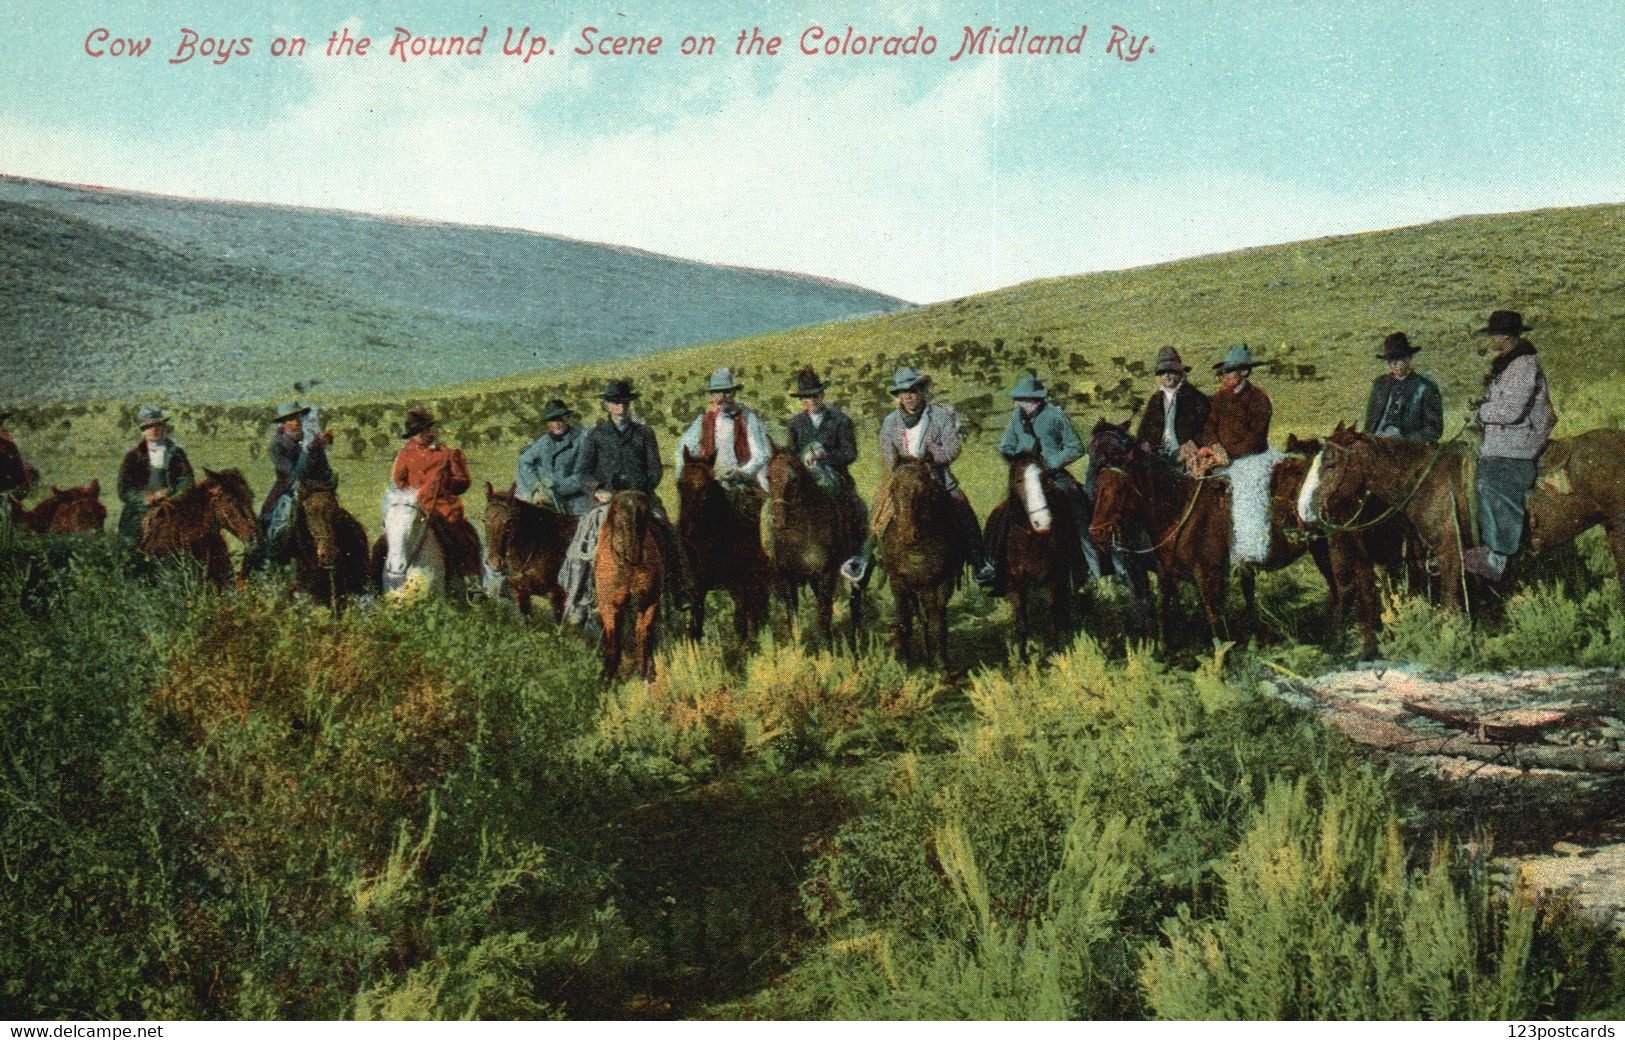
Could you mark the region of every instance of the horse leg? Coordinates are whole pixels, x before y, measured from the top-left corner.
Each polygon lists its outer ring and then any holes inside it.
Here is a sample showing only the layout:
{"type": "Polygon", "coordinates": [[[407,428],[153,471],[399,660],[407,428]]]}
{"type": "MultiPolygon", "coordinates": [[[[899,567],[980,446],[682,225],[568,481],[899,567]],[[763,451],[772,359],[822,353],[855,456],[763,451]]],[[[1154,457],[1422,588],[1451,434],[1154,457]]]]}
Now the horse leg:
{"type": "Polygon", "coordinates": [[[852,650],[855,654],[859,648],[862,630],[864,594],[862,589],[854,586],[849,590],[849,641],[852,650]]]}
{"type": "Polygon", "coordinates": [[[635,634],[641,676],[648,681],[654,678],[655,625],[660,601],[657,595],[638,611],[636,619],[635,634]]]}
{"type": "Polygon", "coordinates": [[[613,682],[618,676],[622,649],[620,625],[620,611],[618,606],[611,604],[608,610],[602,611],[601,619],[603,632],[601,641],[604,677],[613,682]]]}
{"type": "Polygon", "coordinates": [[[1057,577],[1051,583],[1052,647],[1058,649],[1066,645],[1070,640],[1074,626],[1073,584],[1066,568],[1057,568],[1057,577]]]}
{"type": "Polygon", "coordinates": [[[521,575],[515,575],[510,583],[519,612],[522,617],[528,618],[531,612],[532,598],[533,591],[528,577],[521,575]]]}
{"type": "Polygon", "coordinates": [[[707,591],[696,583],[690,602],[690,612],[689,635],[690,639],[697,642],[702,638],[706,614],[706,601],[707,591]]]}
{"type": "Polygon", "coordinates": [[[946,671],[948,667],[948,644],[947,631],[948,605],[952,592],[951,583],[946,583],[933,590],[930,616],[928,620],[933,627],[935,635],[935,654],[940,667],[946,671]]]}
{"type": "Polygon", "coordinates": [[[815,597],[816,633],[820,647],[827,647],[833,650],[833,605],[836,579],[833,571],[826,570],[818,575],[812,584],[813,593],[815,597]]]}
{"type": "Polygon", "coordinates": [[[1604,526],[1606,540],[1614,560],[1616,569],[1616,577],[1619,581],[1622,601],[1625,602],[1625,511],[1604,526]]]}
{"type": "Polygon", "coordinates": [[[912,656],[912,634],[915,597],[913,592],[904,588],[898,583],[894,583],[895,595],[895,614],[893,630],[894,652],[906,661],[912,656]]]}
{"type": "Polygon", "coordinates": [[[1012,609],[1016,647],[1019,660],[1024,663],[1029,662],[1028,643],[1028,622],[1027,618],[1028,598],[1030,586],[1024,580],[1019,582],[1012,580],[1008,592],[1008,596],[1012,609]]]}
{"type": "Polygon", "coordinates": [[[1165,567],[1158,578],[1158,637],[1165,659],[1169,657],[1173,649],[1172,640],[1176,631],[1178,590],[1179,583],[1169,568],[1165,567]]]}
{"type": "Polygon", "coordinates": [[[1209,643],[1228,638],[1230,634],[1225,620],[1224,611],[1225,575],[1217,568],[1205,566],[1197,572],[1197,580],[1201,596],[1203,608],[1209,631],[1209,643]]]}
{"type": "Polygon", "coordinates": [[[1244,600],[1244,622],[1246,635],[1250,637],[1258,637],[1260,627],[1257,609],[1256,593],[1257,567],[1250,563],[1240,565],[1237,569],[1244,600]]]}

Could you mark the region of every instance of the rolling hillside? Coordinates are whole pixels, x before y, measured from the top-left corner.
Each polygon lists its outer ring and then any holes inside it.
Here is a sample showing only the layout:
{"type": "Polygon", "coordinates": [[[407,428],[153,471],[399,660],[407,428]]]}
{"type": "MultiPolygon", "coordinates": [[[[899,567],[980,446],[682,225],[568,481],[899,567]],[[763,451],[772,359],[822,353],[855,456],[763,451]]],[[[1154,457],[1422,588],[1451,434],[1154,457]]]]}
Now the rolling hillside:
{"type": "MultiPolygon", "coordinates": [[[[984,513],[1002,493],[1003,475],[990,448],[1009,412],[1006,391],[1023,365],[1039,369],[1083,431],[1098,417],[1120,420],[1134,414],[1152,388],[1150,365],[1158,346],[1173,345],[1194,365],[1197,385],[1212,387],[1211,365],[1234,342],[1247,341],[1266,364],[1256,378],[1275,400],[1274,443],[1291,431],[1314,434],[1361,415],[1383,335],[1402,328],[1422,349],[1417,366],[1439,380],[1445,394],[1447,433],[1459,429],[1467,399],[1481,388],[1488,347],[1477,331],[1493,308],[1512,307],[1524,312],[1553,384],[1562,435],[1598,425],[1625,426],[1625,205],[1470,217],[1426,226],[1283,245],[1126,271],[1048,280],[918,309],[630,358],[449,386],[435,386],[432,368],[412,368],[418,392],[318,394],[337,437],[335,463],[370,504],[399,443],[395,428],[407,404],[424,402],[440,416],[446,438],[468,449],[477,481],[508,482],[517,450],[538,430],[537,414],[545,397],[562,396],[589,418],[597,414],[595,395],[607,375],[628,374],[644,392],[638,406],[659,432],[663,453],[702,404],[705,375],[716,365],[731,363],[747,385],[742,398],[775,420],[778,436],[795,403],[784,394],[795,368],[811,362],[835,384],[831,397],[856,416],[863,456],[855,473],[866,488],[877,478],[873,433],[891,401],[885,390],[894,366],[910,362],[935,375],[939,396],[960,406],[971,434],[958,472],[984,513]]],[[[50,480],[78,482],[99,474],[109,487],[119,454],[127,447],[138,393],[132,390],[118,407],[77,404],[23,409],[9,424],[50,480]]],[[[258,488],[265,482],[266,405],[200,405],[183,381],[161,398],[179,407],[176,435],[207,465],[242,465],[258,488]]]]}
{"type": "Polygon", "coordinates": [[[376,390],[495,377],[898,309],[897,299],[818,278],[708,265],[637,251],[509,230],[390,220],[344,213],[200,201],[78,188],[0,177],[0,313],[5,314],[7,399],[117,399],[129,394],[169,394],[182,385],[192,400],[230,401],[286,395],[293,382],[319,378],[335,391],[376,390]]]}

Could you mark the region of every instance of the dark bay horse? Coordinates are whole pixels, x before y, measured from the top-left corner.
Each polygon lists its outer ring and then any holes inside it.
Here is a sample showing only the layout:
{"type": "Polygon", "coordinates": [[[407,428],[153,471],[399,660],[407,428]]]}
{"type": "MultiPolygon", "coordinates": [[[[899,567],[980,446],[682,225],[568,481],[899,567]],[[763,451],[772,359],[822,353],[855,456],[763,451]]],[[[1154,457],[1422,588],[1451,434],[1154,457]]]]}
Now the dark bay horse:
{"type": "Polygon", "coordinates": [[[100,532],[104,526],[108,510],[99,501],[99,479],[88,485],[65,489],[53,485],[51,495],[33,508],[25,510],[15,498],[10,499],[13,519],[35,534],[67,534],[100,532]]]}
{"type": "Polygon", "coordinates": [[[0,494],[27,495],[37,483],[39,476],[38,471],[24,460],[14,442],[8,437],[0,437],[0,494]]]}
{"type": "MultiPolygon", "coordinates": [[[[1193,478],[1161,455],[1145,451],[1126,437],[1127,424],[1098,428],[1090,449],[1102,461],[1095,482],[1095,506],[1089,534],[1098,547],[1113,547],[1125,525],[1137,524],[1145,530],[1162,567],[1158,583],[1160,641],[1167,652],[1176,616],[1178,584],[1188,580],[1197,584],[1210,637],[1217,639],[1228,632],[1224,614],[1224,601],[1230,567],[1231,508],[1229,483],[1213,478],[1193,478]]],[[[1296,496],[1308,461],[1287,459],[1278,464],[1271,483],[1269,551],[1262,562],[1238,566],[1249,628],[1257,626],[1256,573],[1285,567],[1309,550],[1327,583],[1334,606],[1336,584],[1325,539],[1296,537],[1296,496]]]]}
{"type": "MultiPolygon", "coordinates": [[[[1440,565],[1440,600],[1447,610],[1462,610],[1465,603],[1461,556],[1475,539],[1468,497],[1477,491],[1466,485],[1464,463],[1472,448],[1460,442],[1441,445],[1377,438],[1340,427],[1322,451],[1307,504],[1317,520],[1337,524],[1373,506],[1404,515],[1440,565]]],[[[1538,480],[1527,496],[1526,550],[1536,553],[1569,543],[1594,526],[1602,526],[1625,593],[1625,430],[1595,429],[1571,438],[1553,439],[1540,460],[1538,480]]]]}
{"type": "Polygon", "coordinates": [[[896,652],[907,657],[911,653],[914,614],[921,614],[924,657],[947,667],[947,606],[966,560],[954,522],[954,507],[948,492],[924,460],[906,456],[900,459],[885,479],[875,502],[873,528],[878,540],[878,559],[891,584],[896,608],[893,633],[896,652]]]}
{"type": "Polygon", "coordinates": [[[684,449],[684,463],[676,479],[679,498],[678,532],[683,551],[692,568],[690,638],[699,639],[703,631],[707,593],[713,589],[725,589],[733,598],[735,631],[744,642],[766,618],[769,565],[761,543],[761,510],[765,497],[754,480],[730,490],[716,479],[713,465],[693,458],[684,449]]]}
{"type": "Polygon", "coordinates": [[[369,570],[369,549],[366,531],[357,519],[339,504],[333,484],[303,479],[295,495],[295,506],[288,531],[287,552],[294,566],[296,586],[327,606],[340,607],[347,597],[361,595],[367,589],[369,570]]]}
{"type": "Polygon", "coordinates": [[[654,678],[655,625],[665,585],[678,576],[667,574],[667,566],[655,525],[659,522],[649,495],[635,490],[615,493],[599,534],[594,564],[597,603],[603,630],[601,645],[604,675],[613,680],[619,676],[624,651],[637,659],[640,674],[645,678],[654,678]]]}
{"type": "Polygon", "coordinates": [[[509,587],[522,615],[529,615],[533,595],[546,594],[551,602],[555,620],[562,619],[566,593],[557,580],[566,552],[579,524],[579,517],[525,501],[518,496],[516,485],[500,493],[488,481],[485,485],[487,500],[484,522],[486,533],[486,564],[492,571],[507,574],[509,587]]]}
{"type": "Polygon", "coordinates": [[[157,502],[142,519],[137,547],[144,555],[159,559],[183,553],[203,564],[209,577],[217,587],[223,587],[232,577],[231,558],[221,531],[229,531],[245,544],[253,542],[259,533],[251,490],[245,478],[235,469],[216,472],[204,469],[205,479],[178,495],[157,502]]]}
{"type": "Polygon", "coordinates": [[[1042,461],[1030,453],[1023,453],[1010,460],[1006,498],[990,513],[985,526],[989,547],[1003,541],[1002,593],[1008,597],[1012,608],[1018,652],[1022,661],[1028,660],[1029,618],[1036,593],[1048,589],[1051,617],[1051,646],[1060,646],[1071,633],[1073,625],[1073,584],[1084,573],[1076,525],[1067,497],[1043,471],[1042,461]]]}
{"type": "MultiPolygon", "coordinates": [[[[857,551],[862,540],[861,519],[843,488],[825,488],[794,453],[775,448],[767,468],[769,491],[767,510],[768,558],[774,588],[786,608],[790,621],[796,616],[800,587],[810,586],[816,601],[817,637],[825,643],[833,643],[833,607],[841,563],[857,551]]],[[[851,643],[856,646],[861,627],[863,589],[853,587],[849,597],[851,643]]]]}

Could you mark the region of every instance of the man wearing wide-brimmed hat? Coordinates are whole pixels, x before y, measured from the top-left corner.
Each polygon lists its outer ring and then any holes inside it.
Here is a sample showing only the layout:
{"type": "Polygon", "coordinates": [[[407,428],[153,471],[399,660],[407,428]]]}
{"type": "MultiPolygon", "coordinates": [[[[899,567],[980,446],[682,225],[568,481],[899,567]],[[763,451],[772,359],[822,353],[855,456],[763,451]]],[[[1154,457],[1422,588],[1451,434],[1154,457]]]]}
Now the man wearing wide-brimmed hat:
{"type": "Polygon", "coordinates": [[[141,522],[152,506],[162,499],[178,495],[193,485],[195,479],[192,467],[184,451],[168,436],[168,417],[161,408],[147,404],[138,410],[137,423],[142,432],[142,440],[126,454],[121,464],[118,483],[118,495],[124,506],[118,524],[118,533],[125,541],[134,542],[139,538],[141,522]]]}
{"type": "Polygon", "coordinates": [[[478,535],[465,515],[460,496],[469,489],[471,479],[466,458],[461,450],[447,447],[438,441],[435,417],[426,410],[416,407],[407,412],[403,426],[402,438],[405,442],[392,468],[391,480],[396,487],[416,489],[418,502],[427,514],[433,531],[441,543],[448,561],[448,578],[454,572],[467,581],[479,582],[483,573],[478,535]]]}
{"type": "Polygon", "coordinates": [[[924,459],[949,492],[955,508],[955,520],[974,579],[979,586],[990,587],[995,579],[995,571],[987,556],[980,525],[968,500],[949,467],[959,454],[961,446],[960,420],[955,408],[930,401],[930,378],[910,365],[896,369],[889,391],[899,406],[883,420],[880,436],[883,467],[888,473],[900,458],[906,455],[924,459]]]}
{"type": "Polygon", "coordinates": [[[12,413],[6,410],[0,410],[0,452],[10,456],[14,459],[13,466],[17,474],[13,485],[0,490],[19,496],[25,496],[38,482],[38,471],[24,460],[13,438],[3,426],[12,413]]]}
{"type": "MultiPolygon", "coordinates": [[[[1095,560],[1093,546],[1089,541],[1086,518],[1090,511],[1081,485],[1067,468],[1085,455],[1084,449],[1070,420],[1059,406],[1050,401],[1047,388],[1036,372],[1028,370],[1021,375],[1010,392],[1014,407],[998,447],[999,453],[1007,462],[1025,453],[1035,456],[1058,492],[1065,496],[1068,514],[1080,542],[1076,573],[1082,578],[1083,563],[1095,560]]],[[[990,525],[988,532],[988,552],[996,567],[1003,574],[1006,531],[990,525]]]]}
{"type": "Polygon", "coordinates": [[[820,483],[846,497],[853,541],[847,548],[855,554],[843,564],[843,572],[852,580],[860,583],[866,579],[870,564],[867,540],[863,534],[867,529],[867,511],[849,471],[857,456],[855,432],[849,417],[824,399],[828,387],[810,366],[796,372],[790,395],[799,400],[803,410],[788,420],[787,429],[791,448],[820,483]]]}
{"type": "Polygon", "coordinates": [[[573,413],[562,400],[554,399],[546,403],[540,417],[547,427],[546,431],[523,449],[519,456],[515,481],[517,494],[523,499],[572,515],[582,515],[591,507],[592,497],[586,493],[576,469],[584,437],[582,432],[570,419],[573,413]]]}
{"type": "Polygon", "coordinates": [[[293,494],[302,480],[335,485],[337,481],[325,452],[332,441],[331,433],[317,433],[306,442],[303,422],[313,409],[296,401],[279,405],[273,420],[274,429],[268,453],[275,472],[275,479],[263,502],[259,517],[261,538],[249,566],[281,560],[281,551],[291,515],[293,494]]]}
{"type": "Polygon", "coordinates": [[[1166,347],[1158,351],[1154,367],[1159,389],[1150,395],[1143,409],[1135,438],[1149,450],[1157,450],[1170,457],[1178,455],[1185,444],[1195,445],[1199,442],[1206,424],[1210,406],[1207,396],[1193,386],[1186,377],[1191,367],[1184,363],[1176,348],[1166,347]]]}
{"type": "Polygon", "coordinates": [[[1405,332],[1393,332],[1384,339],[1382,352],[1376,356],[1386,363],[1387,372],[1374,381],[1369,397],[1364,432],[1380,437],[1435,442],[1439,441],[1443,431],[1443,410],[1440,390],[1432,380],[1414,370],[1412,358],[1421,349],[1412,345],[1405,332]]]}
{"type": "Polygon", "coordinates": [[[1485,398],[1475,404],[1473,418],[1482,429],[1477,468],[1478,525],[1482,544],[1465,553],[1464,565],[1468,571],[1491,582],[1501,580],[1508,563],[1520,548],[1526,509],[1526,497],[1538,474],[1538,461],[1549,443],[1557,418],[1534,346],[1521,335],[1531,329],[1517,311],[1494,311],[1483,331],[1497,350],[1486,380],[1485,398]]]}
{"type": "Polygon", "coordinates": [[[1244,344],[1231,348],[1224,359],[1213,366],[1220,377],[1220,385],[1211,399],[1209,413],[1195,467],[1198,473],[1215,464],[1221,465],[1231,485],[1231,560],[1243,563],[1260,563],[1267,557],[1270,545],[1269,484],[1274,465],[1282,456],[1271,449],[1268,442],[1272,405],[1268,396],[1251,382],[1250,375],[1256,363],[1249,348],[1244,344]]]}
{"type": "Polygon", "coordinates": [[[693,422],[681,438],[676,453],[676,465],[680,468],[688,458],[713,464],[718,481],[738,483],[754,481],[766,490],[766,466],[772,450],[765,424],[754,410],[737,403],[736,394],[741,387],[728,367],[722,367],[712,372],[707,387],[709,406],[693,422]]]}

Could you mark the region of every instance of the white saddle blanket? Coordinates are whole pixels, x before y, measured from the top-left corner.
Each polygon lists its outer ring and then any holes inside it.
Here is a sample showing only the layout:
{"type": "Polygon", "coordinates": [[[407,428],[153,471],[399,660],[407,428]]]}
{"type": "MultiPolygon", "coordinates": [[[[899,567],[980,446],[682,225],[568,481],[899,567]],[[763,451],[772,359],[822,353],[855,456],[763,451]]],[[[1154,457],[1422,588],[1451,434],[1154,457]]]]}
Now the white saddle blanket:
{"type": "Polygon", "coordinates": [[[1231,512],[1232,518],[1231,557],[1233,562],[1261,563],[1268,555],[1270,546],[1270,483],[1275,464],[1287,456],[1271,448],[1263,452],[1233,460],[1227,467],[1213,472],[1229,479],[1231,486],[1231,512]]]}

